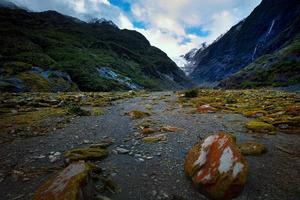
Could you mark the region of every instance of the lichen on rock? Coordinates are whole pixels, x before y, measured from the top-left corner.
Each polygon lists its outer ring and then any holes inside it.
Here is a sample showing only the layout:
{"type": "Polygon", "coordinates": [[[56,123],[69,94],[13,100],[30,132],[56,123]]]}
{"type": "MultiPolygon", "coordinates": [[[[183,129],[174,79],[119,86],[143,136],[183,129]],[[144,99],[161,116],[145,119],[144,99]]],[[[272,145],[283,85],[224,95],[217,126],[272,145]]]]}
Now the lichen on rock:
{"type": "Polygon", "coordinates": [[[189,177],[200,192],[212,199],[231,199],[238,196],[242,191],[246,182],[248,170],[248,165],[235,143],[234,139],[229,135],[222,132],[216,135],[211,135],[204,140],[199,142],[189,150],[185,160],[184,169],[187,177],[189,177]]]}
{"type": "Polygon", "coordinates": [[[92,165],[83,161],[79,161],[71,164],[59,173],[56,177],[52,178],[44,183],[43,185],[39,187],[34,196],[33,200],[72,200],[85,199],[89,199],[93,197],[92,193],[92,189],[91,180],[90,174],[93,168],[92,165]]]}

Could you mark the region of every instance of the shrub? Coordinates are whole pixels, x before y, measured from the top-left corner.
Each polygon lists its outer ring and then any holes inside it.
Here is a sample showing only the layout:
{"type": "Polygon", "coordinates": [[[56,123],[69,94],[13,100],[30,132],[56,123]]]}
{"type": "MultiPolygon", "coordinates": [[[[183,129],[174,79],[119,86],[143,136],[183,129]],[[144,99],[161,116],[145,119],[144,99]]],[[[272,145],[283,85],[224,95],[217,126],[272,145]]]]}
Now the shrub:
{"type": "Polygon", "coordinates": [[[74,114],[80,116],[89,116],[91,113],[89,111],[85,110],[82,109],[79,103],[70,103],[68,106],[68,113],[70,114],[74,114]]]}
{"type": "Polygon", "coordinates": [[[194,88],[196,89],[190,89],[184,92],[185,97],[188,98],[194,98],[198,96],[198,89],[194,88]]]}

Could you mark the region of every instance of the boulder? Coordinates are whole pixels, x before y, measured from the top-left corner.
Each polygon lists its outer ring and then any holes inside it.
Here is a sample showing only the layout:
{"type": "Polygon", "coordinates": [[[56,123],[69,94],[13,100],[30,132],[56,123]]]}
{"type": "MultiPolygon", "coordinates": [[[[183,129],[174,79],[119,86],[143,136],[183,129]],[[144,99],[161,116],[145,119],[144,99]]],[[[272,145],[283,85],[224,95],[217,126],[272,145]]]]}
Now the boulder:
{"type": "Polygon", "coordinates": [[[250,142],[245,142],[238,145],[240,150],[243,155],[260,155],[267,152],[267,148],[262,144],[261,144],[254,142],[248,141],[250,142]]]}
{"type": "Polygon", "coordinates": [[[185,160],[184,169],[187,177],[191,179],[196,188],[203,194],[212,199],[231,199],[238,196],[242,191],[246,182],[248,171],[248,164],[240,152],[235,142],[234,138],[222,132],[216,135],[211,135],[204,140],[199,142],[189,150],[185,160]]]}
{"type": "Polygon", "coordinates": [[[83,161],[79,161],[71,164],[59,173],[56,177],[52,178],[44,183],[43,185],[39,187],[34,196],[33,200],[78,200],[89,199],[93,198],[93,194],[92,181],[90,175],[93,168],[92,165],[83,161]]]}

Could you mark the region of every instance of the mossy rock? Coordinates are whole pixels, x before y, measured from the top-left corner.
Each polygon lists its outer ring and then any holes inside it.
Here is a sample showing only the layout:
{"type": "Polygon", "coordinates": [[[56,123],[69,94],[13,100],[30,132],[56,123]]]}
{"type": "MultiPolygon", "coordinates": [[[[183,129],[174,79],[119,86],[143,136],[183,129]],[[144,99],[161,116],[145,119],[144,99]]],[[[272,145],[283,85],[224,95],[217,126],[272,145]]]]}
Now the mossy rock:
{"type": "Polygon", "coordinates": [[[90,175],[93,168],[91,164],[80,161],[81,162],[72,163],[62,171],[55,177],[47,181],[40,187],[39,187],[34,196],[33,200],[69,200],[88,199],[92,198],[92,181],[90,175]]]}
{"type": "Polygon", "coordinates": [[[65,157],[66,157],[68,161],[73,162],[73,161],[86,160],[84,161],[91,160],[101,160],[107,157],[108,156],[108,152],[106,149],[94,147],[90,147],[86,148],[79,148],[71,150],[65,153],[65,157]]]}
{"type": "Polygon", "coordinates": [[[104,111],[102,109],[98,108],[93,108],[92,112],[91,110],[91,115],[94,116],[99,116],[104,115],[104,111]]]}
{"type": "Polygon", "coordinates": [[[238,145],[240,150],[243,155],[261,155],[267,152],[267,148],[263,145],[258,143],[252,142],[245,142],[243,143],[242,143],[238,145]]]}
{"type": "Polygon", "coordinates": [[[144,137],[142,140],[145,142],[151,142],[149,143],[153,142],[166,141],[167,139],[165,134],[161,134],[157,135],[147,137],[144,137]]]}
{"type": "Polygon", "coordinates": [[[134,111],[129,111],[131,112],[125,114],[129,115],[131,118],[135,119],[139,119],[143,118],[148,117],[151,115],[150,113],[137,110],[132,110],[134,111]]]}
{"type": "Polygon", "coordinates": [[[252,120],[254,121],[251,121],[246,124],[246,128],[254,132],[265,133],[271,134],[275,134],[275,127],[271,124],[266,123],[261,121],[256,120],[252,120]]]}

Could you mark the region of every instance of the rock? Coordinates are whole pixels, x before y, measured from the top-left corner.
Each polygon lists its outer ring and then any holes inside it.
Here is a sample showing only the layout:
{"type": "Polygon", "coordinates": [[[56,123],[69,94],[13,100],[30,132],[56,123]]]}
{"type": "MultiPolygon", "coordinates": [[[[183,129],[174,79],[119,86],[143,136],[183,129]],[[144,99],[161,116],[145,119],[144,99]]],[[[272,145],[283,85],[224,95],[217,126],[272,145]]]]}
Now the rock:
{"type": "Polygon", "coordinates": [[[48,157],[51,163],[53,163],[57,161],[57,159],[58,161],[61,155],[61,153],[59,152],[50,152],[50,155],[48,157]]]}
{"type": "Polygon", "coordinates": [[[300,110],[300,105],[293,105],[291,106],[290,106],[286,109],[285,114],[291,115],[294,116],[299,116],[300,110]]]}
{"type": "Polygon", "coordinates": [[[238,145],[240,150],[243,155],[260,155],[267,152],[267,148],[263,145],[258,143],[252,142],[245,142],[243,143],[242,143],[238,145]]]}
{"type": "Polygon", "coordinates": [[[93,197],[92,192],[91,180],[90,175],[93,167],[89,164],[82,161],[71,164],[62,171],[55,177],[47,181],[41,186],[39,187],[34,196],[33,200],[62,200],[66,199],[70,200],[85,199],[90,199],[93,197]]]}
{"type": "Polygon", "coordinates": [[[125,114],[128,115],[132,118],[135,119],[139,119],[150,116],[150,113],[146,112],[144,112],[137,110],[132,110],[134,111],[129,111],[131,112],[125,114]]]}
{"type": "Polygon", "coordinates": [[[105,196],[99,195],[96,197],[96,200],[111,200],[111,199],[105,196]]]}
{"type": "Polygon", "coordinates": [[[99,142],[100,143],[93,144],[89,147],[91,148],[106,148],[113,144],[114,143],[112,139],[106,139],[99,142]]]}
{"type": "Polygon", "coordinates": [[[254,132],[265,133],[274,134],[275,128],[272,124],[269,124],[261,121],[255,120],[251,121],[250,121],[246,124],[246,128],[254,132]]]}
{"type": "Polygon", "coordinates": [[[162,132],[175,132],[179,130],[179,128],[170,126],[163,126],[161,129],[162,132]]]}
{"type": "Polygon", "coordinates": [[[217,109],[207,104],[205,105],[199,106],[197,109],[198,112],[201,113],[215,113],[217,109]]]}
{"type": "Polygon", "coordinates": [[[102,148],[89,147],[87,148],[80,148],[74,149],[65,153],[65,157],[67,158],[67,161],[74,162],[72,161],[87,160],[100,160],[107,157],[108,155],[108,154],[107,150],[102,148]]]}
{"type": "Polygon", "coordinates": [[[268,112],[261,110],[263,111],[248,111],[244,113],[245,116],[251,118],[257,118],[265,116],[267,113],[268,112]]]}
{"type": "Polygon", "coordinates": [[[123,148],[117,147],[116,150],[119,154],[126,154],[130,152],[129,150],[123,148]]]}
{"type": "Polygon", "coordinates": [[[157,131],[151,128],[142,128],[142,134],[146,135],[151,134],[156,132],[157,131]]]}
{"type": "Polygon", "coordinates": [[[144,137],[143,140],[145,142],[152,142],[165,141],[167,140],[166,135],[162,134],[160,134],[156,135],[147,137],[144,137]]]}
{"type": "Polygon", "coordinates": [[[187,176],[189,177],[200,192],[212,199],[231,199],[238,196],[242,192],[247,178],[248,170],[248,164],[240,152],[233,138],[229,135],[222,132],[216,135],[212,135],[201,141],[189,150],[185,160],[184,169],[187,176]]]}

